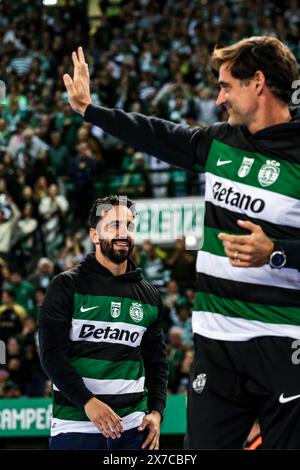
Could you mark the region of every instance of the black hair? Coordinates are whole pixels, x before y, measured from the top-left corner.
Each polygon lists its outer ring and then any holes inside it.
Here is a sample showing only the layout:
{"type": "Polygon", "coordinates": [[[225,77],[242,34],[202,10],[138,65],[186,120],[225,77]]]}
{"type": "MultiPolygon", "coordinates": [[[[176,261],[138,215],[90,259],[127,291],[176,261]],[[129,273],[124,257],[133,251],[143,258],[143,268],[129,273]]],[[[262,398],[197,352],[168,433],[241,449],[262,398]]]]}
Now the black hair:
{"type": "Polygon", "coordinates": [[[134,216],[136,215],[135,204],[126,196],[111,195],[106,197],[96,199],[93,204],[89,213],[89,218],[88,220],[90,228],[95,228],[102,217],[101,214],[103,211],[106,212],[111,210],[112,206],[124,205],[128,207],[134,216]]]}

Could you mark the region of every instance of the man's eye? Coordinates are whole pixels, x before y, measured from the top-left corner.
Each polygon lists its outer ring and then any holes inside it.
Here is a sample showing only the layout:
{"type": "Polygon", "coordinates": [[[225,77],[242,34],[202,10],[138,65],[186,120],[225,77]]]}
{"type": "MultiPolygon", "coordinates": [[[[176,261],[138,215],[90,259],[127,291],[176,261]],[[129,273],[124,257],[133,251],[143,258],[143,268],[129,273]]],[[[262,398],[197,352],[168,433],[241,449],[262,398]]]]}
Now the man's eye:
{"type": "Polygon", "coordinates": [[[135,227],[136,226],[132,223],[129,223],[128,226],[128,230],[130,231],[134,231],[135,227]]]}

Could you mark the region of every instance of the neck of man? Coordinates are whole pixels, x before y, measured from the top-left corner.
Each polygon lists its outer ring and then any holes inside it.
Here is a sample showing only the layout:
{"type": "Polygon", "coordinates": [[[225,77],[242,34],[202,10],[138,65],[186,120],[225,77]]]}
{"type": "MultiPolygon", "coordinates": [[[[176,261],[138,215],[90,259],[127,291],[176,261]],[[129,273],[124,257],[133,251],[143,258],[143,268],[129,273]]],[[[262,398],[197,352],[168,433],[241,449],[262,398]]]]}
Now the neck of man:
{"type": "Polygon", "coordinates": [[[274,99],[275,100],[270,100],[261,107],[259,107],[247,127],[251,134],[254,134],[263,129],[273,126],[286,123],[291,120],[291,115],[287,104],[286,104],[274,99]]]}
{"type": "Polygon", "coordinates": [[[126,273],[127,269],[127,260],[120,264],[117,264],[110,260],[102,254],[99,248],[99,246],[97,246],[96,253],[96,258],[99,263],[107,269],[115,276],[121,275],[126,273]]]}

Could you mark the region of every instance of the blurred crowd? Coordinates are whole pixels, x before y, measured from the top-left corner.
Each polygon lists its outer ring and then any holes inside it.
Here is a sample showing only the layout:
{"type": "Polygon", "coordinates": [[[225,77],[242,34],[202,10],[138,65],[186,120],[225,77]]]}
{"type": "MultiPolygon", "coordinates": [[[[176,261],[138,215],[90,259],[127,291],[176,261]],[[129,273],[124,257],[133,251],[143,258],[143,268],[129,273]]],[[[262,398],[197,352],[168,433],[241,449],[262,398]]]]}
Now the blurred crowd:
{"type": "MultiPolygon", "coordinates": [[[[7,343],[7,365],[0,368],[0,397],[21,396],[49,396],[50,385],[39,365],[36,332],[39,306],[43,300],[49,282],[54,275],[76,265],[91,248],[86,236],[88,210],[95,198],[114,193],[136,198],[176,197],[203,194],[202,177],[172,168],[150,155],[140,152],[87,123],[70,109],[62,80],[63,73],[72,73],[71,52],[82,44],[90,67],[92,97],[95,104],[149,114],[191,126],[208,125],[226,118],[225,110],[216,108],[215,99],[219,89],[209,67],[209,56],[214,46],[230,44],[246,36],[266,34],[276,36],[289,46],[300,61],[300,2],[296,0],[279,1],[221,0],[216,1],[198,0],[104,0],[99,2],[99,15],[88,19],[87,2],[65,2],[69,6],[51,8],[42,5],[41,0],[17,2],[0,2],[0,78],[6,86],[6,96],[0,82],[0,338],[7,343]]],[[[179,240],[173,248],[166,250],[147,241],[134,254],[146,277],[158,287],[162,294],[165,310],[163,322],[170,368],[169,390],[173,393],[186,393],[192,354],[191,312],[195,293],[194,256],[185,251],[184,240],[179,240]]]]}

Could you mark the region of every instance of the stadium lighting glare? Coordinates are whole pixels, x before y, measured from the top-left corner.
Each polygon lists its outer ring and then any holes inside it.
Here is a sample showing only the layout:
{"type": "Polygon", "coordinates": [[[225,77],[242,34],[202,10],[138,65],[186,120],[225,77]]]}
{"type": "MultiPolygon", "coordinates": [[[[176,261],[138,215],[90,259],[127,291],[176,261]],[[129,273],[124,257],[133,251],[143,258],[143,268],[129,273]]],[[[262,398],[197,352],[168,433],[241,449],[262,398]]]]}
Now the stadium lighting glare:
{"type": "Polygon", "coordinates": [[[43,5],[48,6],[52,6],[57,4],[57,0],[43,0],[43,5]]]}

